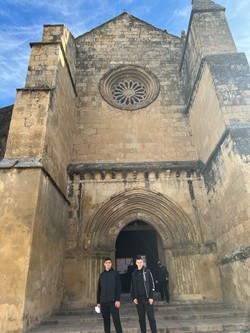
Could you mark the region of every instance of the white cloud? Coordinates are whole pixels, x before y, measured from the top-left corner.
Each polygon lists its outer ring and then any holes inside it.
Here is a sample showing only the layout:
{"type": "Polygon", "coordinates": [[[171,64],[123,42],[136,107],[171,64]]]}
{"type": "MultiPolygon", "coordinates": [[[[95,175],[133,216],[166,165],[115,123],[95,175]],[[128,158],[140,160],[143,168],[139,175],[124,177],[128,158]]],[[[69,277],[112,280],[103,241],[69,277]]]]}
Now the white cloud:
{"type": "Polygon", "coordinates": [[[174,15],[173,19],[180,18],[180,17],[186,19],[188,19],[190,15],[190,6],[186,6],[186,7],[179,9],[174,10],[174,15]]]}

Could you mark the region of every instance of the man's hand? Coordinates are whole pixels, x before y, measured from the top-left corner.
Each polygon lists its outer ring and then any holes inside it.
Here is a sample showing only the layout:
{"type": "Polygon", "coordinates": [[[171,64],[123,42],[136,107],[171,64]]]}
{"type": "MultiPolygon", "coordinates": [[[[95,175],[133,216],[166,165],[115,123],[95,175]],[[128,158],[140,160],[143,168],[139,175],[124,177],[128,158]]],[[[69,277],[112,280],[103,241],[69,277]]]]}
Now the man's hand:
{"type": "Polygon", "coordinates": [[[134,304],[138,305],[139,303],[137,298],[136,298],[133,300],[134,304]]]}
{"type": "Polygon", "coordinates": [[[118,308],[120,308],[120,304],[121,306],[120,301],[116,301],[115,303],[115,307],[118,308]]]}
{"type": "Polygon", "coordinates": [[[149,298],[149,304],[152,305],[153,303],[153,299],[151,298],[149,298]]]}

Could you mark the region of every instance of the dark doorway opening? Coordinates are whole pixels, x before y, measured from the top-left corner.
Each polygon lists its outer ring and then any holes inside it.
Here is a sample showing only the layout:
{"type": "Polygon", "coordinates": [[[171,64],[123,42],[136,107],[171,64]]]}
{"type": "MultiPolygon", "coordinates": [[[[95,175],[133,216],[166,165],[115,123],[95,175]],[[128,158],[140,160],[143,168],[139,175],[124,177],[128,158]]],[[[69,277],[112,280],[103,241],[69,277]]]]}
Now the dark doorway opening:
{"type": "Polygon", "coordinates": [[[134,259],[137,255],[146,255],[146,264],[149,269],[154,273],[155,268],[158,257],[157,236],[156,230],[152,227],[143,221],[136,220],[126,226],[120,233],[117,238],[116,243],[116,264],[119,268],[121,279],[122,285],[122,293],[128,293],[130,289],[130,282],[131,274],[135,266],[129,266],[130,259],[134,259]],[[122,266],[121,263],[124,263],[124,267],[120,268],[122,266]]]}

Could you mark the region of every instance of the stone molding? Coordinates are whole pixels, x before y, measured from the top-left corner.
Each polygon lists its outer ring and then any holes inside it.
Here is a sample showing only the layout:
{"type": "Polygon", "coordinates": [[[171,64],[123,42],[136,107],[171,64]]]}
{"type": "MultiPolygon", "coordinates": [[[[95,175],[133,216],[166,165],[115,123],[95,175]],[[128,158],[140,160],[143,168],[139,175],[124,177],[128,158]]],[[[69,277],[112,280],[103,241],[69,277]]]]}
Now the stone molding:
{"type": "Polygon", "coordinates": [[[146,190],[140,187],[120,192],[103,203],[92,216],[85,228],[85,240],[84,238],[85,249],[90,251],[94,250],[98,250],[106,251],[111,248],[115,247],[115,243],[120,230],[130,222],[134,220],[143,220],[154,228],[162,237],[163,245],[165,249],[168,245],[172,248],[181,248],[185,243],[192,246],[202,242],[195,225],[192,222],[187,214],[178,205],[168,198],[160,193],[146,190]],[[168,223],[166,226],[166,219],[168,223]]]}

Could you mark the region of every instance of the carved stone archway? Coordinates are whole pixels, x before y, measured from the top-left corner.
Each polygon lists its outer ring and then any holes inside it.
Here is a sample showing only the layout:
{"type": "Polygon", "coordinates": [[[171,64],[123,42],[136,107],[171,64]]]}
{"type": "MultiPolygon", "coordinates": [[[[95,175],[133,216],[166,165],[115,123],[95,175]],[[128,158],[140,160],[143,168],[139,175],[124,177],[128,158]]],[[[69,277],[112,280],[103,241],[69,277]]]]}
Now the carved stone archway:
{"type": "MultiPolygon", "coordinates": [[[[152,226],[156,230],[160,237],[162,242],[162,250],[169,265],[173,279],[172,288],[172,294],[176,298],[181,297],[185,299],[196,298],[202,298],[199,286],[198,276],[199,264],[196,263],[199,262],[200,234],[186,213],[177,204],[167,197],[159,193],[140,188],[136,188],[122,192],[114,196],[102,204],[102,205],[88,222],[85,231],[84,239],[85,249],[92,261],[99,260],[100,267],[104,255],[109,255],[115,259],[115,246],[116,240],[121,230],[132,221],[141,220],[152,226]]],[[[91,286],[89,286],[89,295],[93,295],[93,291],[91,286]]],[[[95,267],[90,262],[91,267],[95,267]]]]}
{"type": "Polygon", "coordinates": [[[85,232],[85,243],[88,249],[94,251],[101,251],[108,252],[113,251],[118,234],[126,225],[135,220],[142,220],[151,225],[158,232],[162,239],[163,247],[171,249],[186,246],[191,246],[199,243],[198,233],[194,226],[185,212],[175,203],[168,198],[159,193],[154,192],[143,189],[133,189],[121,193],[113,197],[103,204],[94,215],[87,225],[85,232]]]}
{"type": "MultiPolygon", "coordinates": [[[[81,251],[82,256],[75,260],[69,260],[67,268],[70,272],[75,269],[82,270],[81,276],[84,289],[82,292],[82,302],[91,301],[95,298],[99,273],[103,268],[103,258],[108,255],[115,259],[115,246],[118,235],[125,226],[134,221],[139,220],[143,221],[152,226],[156,231],[161,240],[162,250],[169,268],[171,277],[170,281],[171,287],[172,298],[188,300],[195,299],[221,299],[220,288],[220,278],[218,268],[215,263],[216,261],[216,254],[208,249],[202,244],[200,230],[195,221],[191,220],[185,212],[179,205],[169,198],[160,193],[142,188],[134,188],[120,193],[113,196],[106,201],[102,203],[86,224],[82,240],[83,247],[81,251]],[[212,286],[207,293],[207,285],[212,286]]],[[[71,281],[69,289],[73,289],[71,281]]]]}

